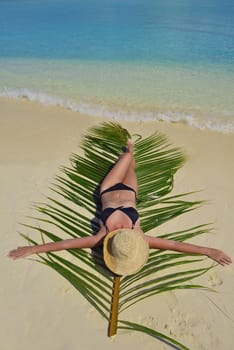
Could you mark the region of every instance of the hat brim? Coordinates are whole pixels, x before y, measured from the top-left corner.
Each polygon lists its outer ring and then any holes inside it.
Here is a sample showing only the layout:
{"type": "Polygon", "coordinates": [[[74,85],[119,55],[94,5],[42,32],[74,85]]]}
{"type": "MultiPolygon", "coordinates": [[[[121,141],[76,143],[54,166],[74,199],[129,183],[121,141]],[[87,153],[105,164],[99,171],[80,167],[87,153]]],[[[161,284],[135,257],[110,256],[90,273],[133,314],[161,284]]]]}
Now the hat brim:
{"type": "Polygon", "coordinates": [[[105,238],[103,244],[103,254],[105,263],[108,268],[114,273],[122,276],[131,275],[137,273],[144,266],[148,259],[149,253],[149,246],[143,235],[137,231],[132,229],[120,229],[109,232],[105,238]],[[114,256],[112,250],[112,240],[118,233],[123,232],[129,231],[130,235],[134,235],[134,238],[137,242],[137,255],[134,254],[134,259],[130,256],[123,259],[119,259],[114,256]]]}

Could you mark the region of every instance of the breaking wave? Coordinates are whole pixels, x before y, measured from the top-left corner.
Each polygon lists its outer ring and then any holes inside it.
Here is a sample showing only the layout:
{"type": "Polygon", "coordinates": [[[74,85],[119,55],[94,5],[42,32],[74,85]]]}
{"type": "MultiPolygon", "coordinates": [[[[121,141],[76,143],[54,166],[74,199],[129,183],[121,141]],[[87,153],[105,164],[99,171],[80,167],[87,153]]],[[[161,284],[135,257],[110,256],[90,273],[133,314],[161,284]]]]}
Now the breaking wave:
{"type": "Polygon", "coordinates": [[[195,116],[195,115],[172,111],[163,112],[157,111],[139,111],[119,109],[113,110],[106,105],[96,104],[81,102],[78,103],[73,100],[41,92],[33,91],[27,88],[15,89],[4,88],[0,90],[0,97],[4,98],[21,99],[26,99],[30,101],[38,102],[44,105],[58,106],[62,108],[90,116],[103,117],[112,120],[119,121],[123,120],[130,121],[161,121],[171,123],[183,123],[199,129],[205,129],[225,133],[234,133],[234,121],[230,118],[233,118],[232,113],[223,113],[226,114],[218,119],[212,116],[208,117],[195,116]]]}

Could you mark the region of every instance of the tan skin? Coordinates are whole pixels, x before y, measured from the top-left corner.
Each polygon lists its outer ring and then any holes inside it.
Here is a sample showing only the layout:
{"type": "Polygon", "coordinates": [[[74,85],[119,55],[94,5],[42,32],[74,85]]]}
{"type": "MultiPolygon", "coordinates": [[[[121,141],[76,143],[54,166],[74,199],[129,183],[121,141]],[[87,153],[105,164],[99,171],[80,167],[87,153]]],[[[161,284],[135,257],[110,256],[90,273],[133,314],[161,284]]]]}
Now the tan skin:
{"type": "MultiPolygon", "coordinates": [[[[66,249],[83,248],[93,248],[101,244],[107,233],[106,228],[101,222],[101,227],[97,235],[81,238],[70,239],[33,246],[18,247],[18,248],[9,252],[8,256],[14,260],[26,257],[32,254],[64,250],[66,249]]],[[[138,219],[134,227],[134,229],[142,234],[148,243],[150,248],[156,249],[169,250],[185,253],[198,254],[206,255],[223,266],[231,264],[232,262],[231,258],[222,251],[218,249],[164,239],[145,235],[140,226],[140,219],[138,219]]],[[[128,152],[122,154],[118,161],[104,179],[101,186],[101,192],[117,183],[121,182],[131,187],[137,192],[137,179],[135,171],[135,164],[133,152],[134,143],[130,140],[128,142],[128,152]]],[[[134,192],[126,190],[117,190],[103,194],[102,198],[102,205],[103,209],[110,207],[114,208],[120,206],[128,207],[131,206],[136,208],[136,202],[134,192]]],[[[111,231],[122,228],[132,229],[132,224],[131,220],[127,215],[121,211],[117,210],[107,219],[107,224],[109,231],[111,231]]]]}

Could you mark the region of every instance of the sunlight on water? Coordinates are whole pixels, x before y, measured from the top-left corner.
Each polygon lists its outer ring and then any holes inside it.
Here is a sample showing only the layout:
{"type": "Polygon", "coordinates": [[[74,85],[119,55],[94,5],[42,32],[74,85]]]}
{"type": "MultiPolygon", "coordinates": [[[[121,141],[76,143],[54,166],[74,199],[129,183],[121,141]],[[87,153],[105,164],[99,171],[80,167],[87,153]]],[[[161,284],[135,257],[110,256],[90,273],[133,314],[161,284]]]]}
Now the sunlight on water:
{"type": "Polygon", "coordinates": [[[234,120],[234,37],[233,4],[229,0],[221,1],[217,0],[191,1],[177,0],[173,2],[169,1],[116,0],[108,1],[101,0],[77,1],[71,0],[37,1],[12,1],[0,1],[0,95],[15,98],[24,97],[46,103],[56,104],[93,115],[103,115],[107,117],[145,120],[150,119],[159,119],[169,121],[184,121],[199,127],[207,127],[219,130],[232,131],[234,120]]]}

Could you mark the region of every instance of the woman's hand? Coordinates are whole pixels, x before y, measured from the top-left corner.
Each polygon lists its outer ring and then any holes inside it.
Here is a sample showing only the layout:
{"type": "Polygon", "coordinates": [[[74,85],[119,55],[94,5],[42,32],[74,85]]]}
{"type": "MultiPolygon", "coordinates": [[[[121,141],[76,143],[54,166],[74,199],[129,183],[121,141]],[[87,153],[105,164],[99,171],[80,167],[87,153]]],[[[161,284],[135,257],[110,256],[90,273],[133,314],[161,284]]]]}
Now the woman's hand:
{"type": "Polygon", "coordinates": [[[232,263],[232,259],[226,254],[222,251],[217,249],[211,248],[210,247],[207,255],[212,259],[222,265],[222,266],[231,264],[232,263]]]}
{"type": "Polygon", "coordinates": [[[23,247],[18,247],[18,248],[13,250],[8,253],[8,257],[12,258],[14,260],[21,258],[27,257],[28,256],[36,252],[34,250],[35,247],[33,246],[25,246],[23,247]]]}

